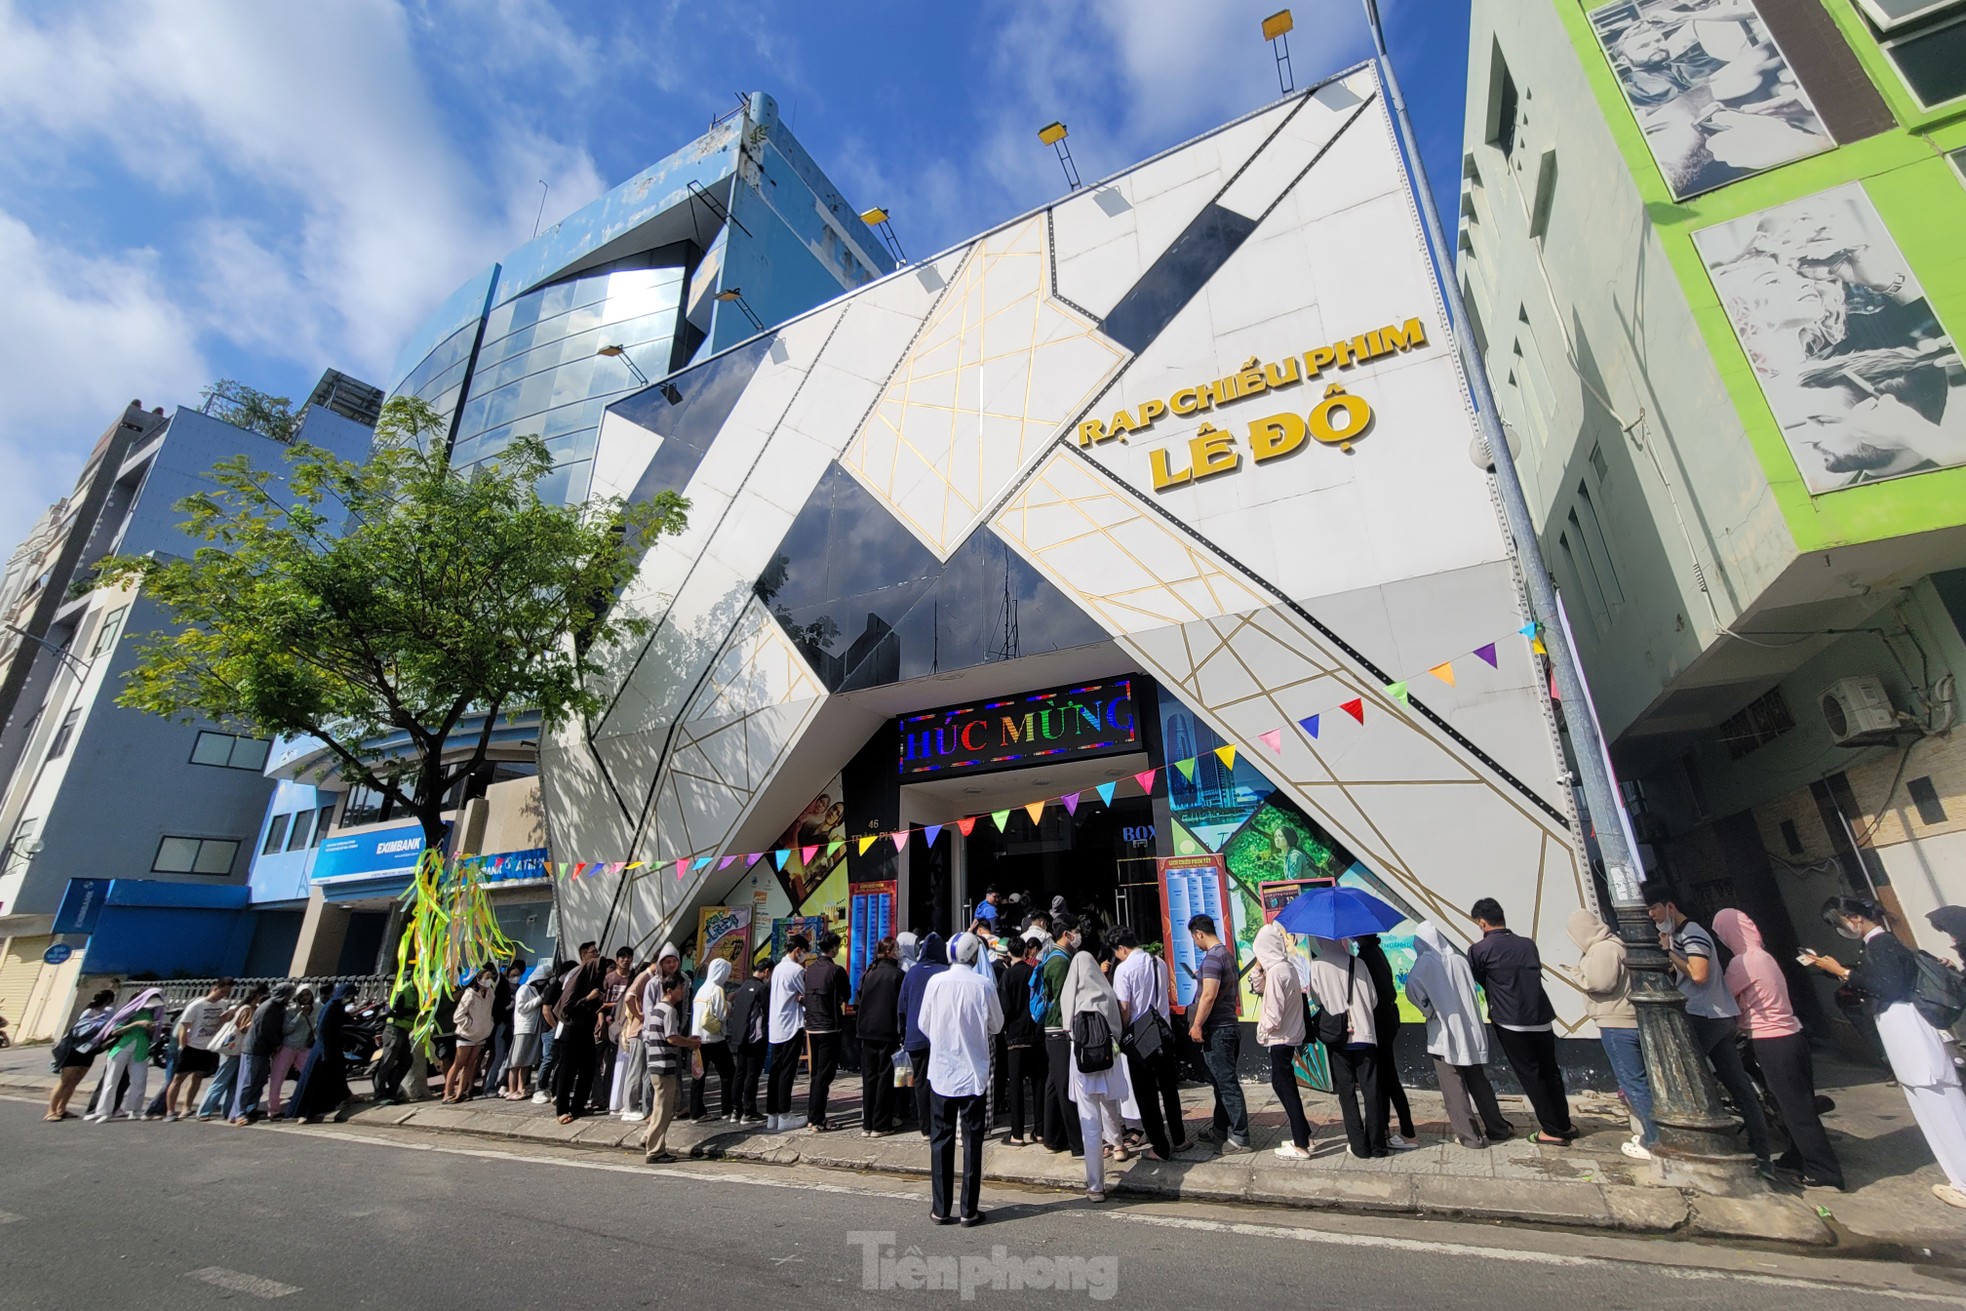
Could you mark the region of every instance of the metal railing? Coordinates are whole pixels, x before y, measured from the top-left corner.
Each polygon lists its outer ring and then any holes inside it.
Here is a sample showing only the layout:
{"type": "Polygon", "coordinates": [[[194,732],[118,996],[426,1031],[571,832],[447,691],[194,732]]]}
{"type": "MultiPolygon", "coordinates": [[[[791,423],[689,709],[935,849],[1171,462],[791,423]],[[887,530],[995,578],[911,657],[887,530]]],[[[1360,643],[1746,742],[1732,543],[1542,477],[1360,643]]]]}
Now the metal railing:
{"type": "MultiPolygon", "coordinates": [[[[354,986],[356,1001],[367,1002],[382,999],[393,981],[390,976],[373,974],[346,976],[242,977],[235,979],[231,997],[241,1001],[254,986],[263,984],[270,988],[283,984],[311,988],[318,1003],[324,1003],[336,988],[345,984],[354,986]]],[[[117,1005],[131,1000],[146,989],[155,988],[162,993],[167,1005],[176,1008],[209,993],[217,978],[144,981],[138,980],[124,982],[118,990],[117,1005]]]]}

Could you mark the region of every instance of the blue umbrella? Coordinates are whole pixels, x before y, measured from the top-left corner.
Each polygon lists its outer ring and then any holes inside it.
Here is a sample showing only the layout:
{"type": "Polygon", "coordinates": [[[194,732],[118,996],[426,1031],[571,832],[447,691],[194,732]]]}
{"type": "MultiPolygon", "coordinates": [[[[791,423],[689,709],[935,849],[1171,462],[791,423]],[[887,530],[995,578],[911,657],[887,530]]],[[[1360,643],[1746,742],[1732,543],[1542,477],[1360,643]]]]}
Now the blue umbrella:
{"type": "Polygon", "coordinates": [[[1330,939],[1347,938],[1387,931],[1406,919],[1406,913],[1370,894],[1350,887],[1329,886],[1309,890],[1301,894],[1279,912],[1276,919],[1286,930],[1296,934],[1330,939]]]}

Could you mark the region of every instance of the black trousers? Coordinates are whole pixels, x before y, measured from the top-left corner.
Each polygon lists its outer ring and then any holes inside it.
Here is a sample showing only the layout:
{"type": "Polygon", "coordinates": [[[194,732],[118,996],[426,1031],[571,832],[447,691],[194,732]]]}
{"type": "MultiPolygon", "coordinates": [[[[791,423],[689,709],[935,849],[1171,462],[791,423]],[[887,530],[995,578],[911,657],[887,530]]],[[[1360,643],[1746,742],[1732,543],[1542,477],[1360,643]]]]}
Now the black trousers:
{"type": "Polygon", "coordinates": [[[1695,1041],[1705,1052],[1716,1076],[1729,1095],[1746,1126],[1751,1151],[1758,1160],[1766,1162],[1771,1155],[1770,1134],[1757,1092],[1742,1063],[1737,1043],[1738,1025],[1735,1017],[1702,1017],[1689,1014],[1687,1018],[1695,1041]]]}
{"type": "Polygon", "coordinates": [[[771,1065],[767,1091],[766,1113],[772,1115],[788,1115],[791,1111],[792,1091],[804,1043],[804,1030],[798,1030],[788,1041],[770,1044],[771,1065]]]}
{"type": "Polygon", "coordinates": [[[931,1093],[931,1207],[933,1215],[946,1217],[952,1214],[957,1129],[960,1122],[963,1151],[961,1210],[953,1213],[962,1216],[976,1215],[979,1209],[986,1108],[983,1094],[946,1098],[931,1093]]]}
{"type": "Polygon", "coordinates": [[[513,1025],[509,1021],[496,1026],[490,1047],[489,1058],[485,1063],[479,1090],[483,1095],[491,1095],[497,1091],[503,1082],[507,1067],[513,1036],[513,1025]]]}
{"type": "Polygon", "coordinates": [[[1174,1149],[1174,1139],[1177,1134],[1185,1136],[1179,1117],[1178,1102],[1174,1127],[1170,1129],[1160,1094],[1161,1067],[1172,1064],[1172,1053],[1163,1049],[1150,1058],[1143,1058],[1124,1051],[1129,1076],[1140,1115],[1142,1128],[1149,1143],[1160,1158],[1171,1159],[1174,1149]]]}
{"type": "Polygon", "coordinates": [[[1752,1038],[1751,1045],[1793,1146],[1794,1163],[1808,1180],[1840,1187],[1843,1183],[1843,1171],[1815,1107],[1815,1087],[1808,1039],[1803,1033],[1771,1038],[1752,1038]]]}
{"type": "MultiPolygon", "coordinates": [[[[1292,1142],[1298,1147],[1308,1149],[1311,1135],[1294,1071],[1294,1061],[1299,1048],[1289,1045],[1277,1045],[1267,1048],[1271,1086],[1286,1114],[1292,1142]]],[[[1148,1102],[1143,1099],[1140,1104],[1144,1113],[1148,1102]]]]}
{"type": "Polygon", "coordinates": [[[721,1118],[730,1118],[736,1111],[734,1080],[734,1066],[728,1042],[705,1042],[700,1049],[705,1067],[705,1076],[691,1079],[690,1111],[692,1118],[703,1119],[706,1113],[706,1088],[709,1072],[714,1069],[718,1077],[721,1095],[721,1118]]]}
{"type": "Polygon", "coordinates": [[[933,1120],[931,1093],[928,1082],[928,1067],[931,1048],[925,1047],[908,1049],[913,1071],[912,1098],[916,1123],[923,1138],[930,1138],[932,1134],[933,1120]]]}
{"type": "Polygon", "coordinates": [[[598,1039],[595,1044],[593,1093],[598,1094],[590,1108],[599,1111],[605,1111],[610,1098],[614,1066],[617,1054],[617,1044],[608,1039],[598,1039]]]}
{"type": "Polygon", "coordinates": [[[1409,1102],[1398,1075],[1393,1042],[1401,1027],[1397,1011],[1374,1013],[1379,1097],[1388,1104],[1380,1114],[1389,1120],[1395,1113],[1401,1136],[1410,1139],[1416,1137],[1409,1102]]]}
{"type": "Polygon", "coordinates": [[[565,1025],[557,1046],[560,1056],[555,1076],[555,1106],[557,1114],[577,1116],[585,1113],[591,1095],[597,1060],[595,1040],[586,1022],[565,1025]]]}
{"type": "Polygon", "coordinates": [[[862,1036],[859,1043],[862,1099],[862,1128],[866,1131],[887,1132],[894,1127],[895,1094],[893,1057],[898,1048],[896,1040],[872,1040],[862,1036]]]}
{"type": "Polygon", "coordinates": [[[1007,1046],[1005,1064],[1007,1077],[1005,1093],[1009,1111],[1009,1132],[1013,1138],[1026,1138],[1026,1091],[1028,1087],[1033,1135],[1041,1135],[1044,1118],[1048,1062],[1046,1051],[1041,1042],[1023,1046],[1007,1046]]]}
{"type": "Polygon", "coordinates": [[[1082,1156],[1085,1148],[1076,1105],[1070,1097],[1070,1073],[1072,1060],[1069,1033],[1062,1032],[1046,1032],[1045,1041],[1047,1076],[1042,1134],[1044,1146],[1054,1151],[1070,1150],[1074,1156],[1082,1156]]]}
{"type": "Polygon", "coordinates": [[[733,1061],[733,1095],[736,1100],[735,1113],[747,1116],[759,1114],[758,1094],[760,1082],[769,1048],[767,1043],[762,1040],[754,1044],[738,1043],[730,1044],[733,1061]]]}
{"type": "Polygon", "coordinates": [[[402,1099],[402,1081],[410,1069],[412,1061],[411,1045],[408,1032],[393,1023],[383,1025],[381,1037],[382,1054],[378,1061],[373,1078],[374,1093],[377,1098],[397,1101],[402,1099]]]}
{"type": "Polygon", "coordinates": [[[1377,1054],[1374,1048],[1335,1047],[1326,1044],[1328,1061],[1349,1145],[1355,1156],[1380,1157],[1389,1155],[1385,1106],[1380,1099],[1377,1086],[1378,1070],[1377,1054]]]}
{"type": "Polygon", "coordinates": [[[1560,1068],[1557,1061],[1554,1033],[1549,1030],[1526,1032],[1503,1028],[1498,1025],[1492,1027],[1496,1039],[1532,1106],[1542,1132],[1551,1137],[1573,1138],[1577,1132],[1572,1124],[1560,1068]]]}
{"type": "Polygon", "coordinates": [[[830,1087],[839,1067],[843,1038],[841,1032],[815,1033],[808,1031],[811,1066],[808,1099],[808,1124],[822,1126],[826,1125],[830,1087]]]}

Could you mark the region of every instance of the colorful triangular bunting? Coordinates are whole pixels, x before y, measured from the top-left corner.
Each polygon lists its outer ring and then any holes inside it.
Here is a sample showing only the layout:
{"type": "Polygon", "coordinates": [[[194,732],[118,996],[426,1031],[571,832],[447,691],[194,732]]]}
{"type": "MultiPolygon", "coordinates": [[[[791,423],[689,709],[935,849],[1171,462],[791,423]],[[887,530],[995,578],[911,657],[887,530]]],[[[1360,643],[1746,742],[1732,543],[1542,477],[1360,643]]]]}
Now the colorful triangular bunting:
{"type": "Polygon", "coordinates": [[[719,871],[723,870],[736,860],[736,855],[725,855],[720,860],[717,867],[719,871]]]}
{"type": "Polygon", "coordinates": [[[1134,775],[1135,780],[1144,792],[1152,793],[1154,784],[1158,769],[1150,769],[1134,775]]]}
{"type": "Polygon", "coordinates": [[[1364,710],[1362,698],[1355,698],[1343,704],[1338,708],[1352,716],[1356,722],[1362,724],[1364,719],[1364,710]]]}
{"type": "Polygon", "coordinates": [[[1531,648],[1532,652],[1537,655],[1548,655],[1547,649],[1543,641],[1540,637],[1532,637],[1531,648]]]}
{"type": "Polygon", "coordinates": [[[858,854],[865,856],[870,848],[879,835],[866,835],[858,838],[858,854]]]}
{"type": "Polygon", "coordinates": [[[1317,739],[1319,732],[1319,715],[1314,714],[1297,721],[1310,738],[1317,739]]]}
{"type": "Polygon", "coordinates": [[[1409,701],[1408,684],[1403,680],[1386,685],[1384,690],[1391,699],[1405,704],[1409,701]]]}
{"type": "Polygon", "coordinates": [[[675,863],[675,877],[680,881],[685,877],[690,863],[687,858],[679,858],[675,863]]]}
{"type": "Polygon", "coordinates": [[[778,870],[782,872],[790,856],[790,848],[775,849],[770,853],[778,870]]]}
{"type": "Polygon", "coordinates": [[[1197,761],[1195,757],[1174,762],[1175,766],[1185,779],[1192,782],[1194,778],[1197,761]]]}
{"type": "Polygon", "coordinates": [[[800,849],[802,866],[809,869],[819,849],[819,844],[803,845],[800,849]]]}
{"type": "Polygon", "coordinates": [[[1443,682],[1451,686],[1457,685],[1451,662],[1444,662],[1429,669],[1429,673],[1443,682]]]}
{"type": "Polygon", "coordinates": [[[909,828],[903,828],[892,832],[888,835],[897,852],[905,850],[909,834],[913,831],[909,828]]]}
{"type": "Polygon", "coordinates": [[[1043,800],[1038,800],[1027,804],[1024,808],[1034,825],[1041,822],[1043,812],[1049,801],[1043,800]]]}
{"type": "Polygon", "coordinates": [[[932,848],[944,826],[939,824],[925,826],[923,830],[926,844],[932,848]]]}
{"type": "Polygon", "coordinates": [[[1280,729],[1273,729],[1260,734],[1258,739],[1275,754],[1281,754],[1281,741],[1282,735],[1280,729]]]}
{"type": "Polygon", "coordinates": [[[1074,792],[1059,797],[1069,815],[1075,815],[1077,805],[1079,801],[1080,793],[1074,792]]]}
{"type": "Polygon", "coordinates": [[[1110,806],[1113,797],[1116,790],[1116,783],[1110,781],[1096,786],[1095,790],[1098,794],[1103,804],[1110,806]]]}
{"type": "Polygon", "coordinates": [[[1009,809],[991,812],[993,821],[1000,832],[1006,831],[1007,820],[1010,813],[1009,809]]]}
{"type": "Polygon", "coordinates": [[[1235,761],[1236,747],[1232,744],[1225,744],[1214,749],[1214,753],[1223,763],[1225,767],[1233,770],[1235,761]]]}
{"type": "Polygon", "coordinates": [[[1491,642],[1476,649],[1473,653],[1494,668],[1498,668],[1497,645],[1491,642]]]}
{"type": "Polygon", "coordinates": [[[972,816],[955,820],[955,826],[963,837],[970,836],[977,822],[978,817],[972,816]]]}

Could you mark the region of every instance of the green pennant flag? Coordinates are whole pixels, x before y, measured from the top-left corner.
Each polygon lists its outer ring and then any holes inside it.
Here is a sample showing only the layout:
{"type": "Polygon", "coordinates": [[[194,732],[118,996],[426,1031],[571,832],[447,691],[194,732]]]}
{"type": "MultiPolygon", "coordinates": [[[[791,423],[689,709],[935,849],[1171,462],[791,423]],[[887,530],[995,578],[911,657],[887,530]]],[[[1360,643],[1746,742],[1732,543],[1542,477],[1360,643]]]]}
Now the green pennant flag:
{"type": "Polygon", "coordinates": [[[992,818],[1000,832],[1005,832],[1008,816],[1012,812],[1008,809],[991,812],[992,818]]]}
{"type": "Polygon", "coordinates": [[[1404,703],[1408,703],[1408,685],[1404,680],[1386,685],[1385,690],[1388,696],[1397,701],[1404,703]]]}
{"type": "Polygon", "coordinates": [[[1175,766],[1185,779],[1192,782],[1195,776],[1197,762],[1194,757],[1182,760],[1176,761],[1175,766]]]}

